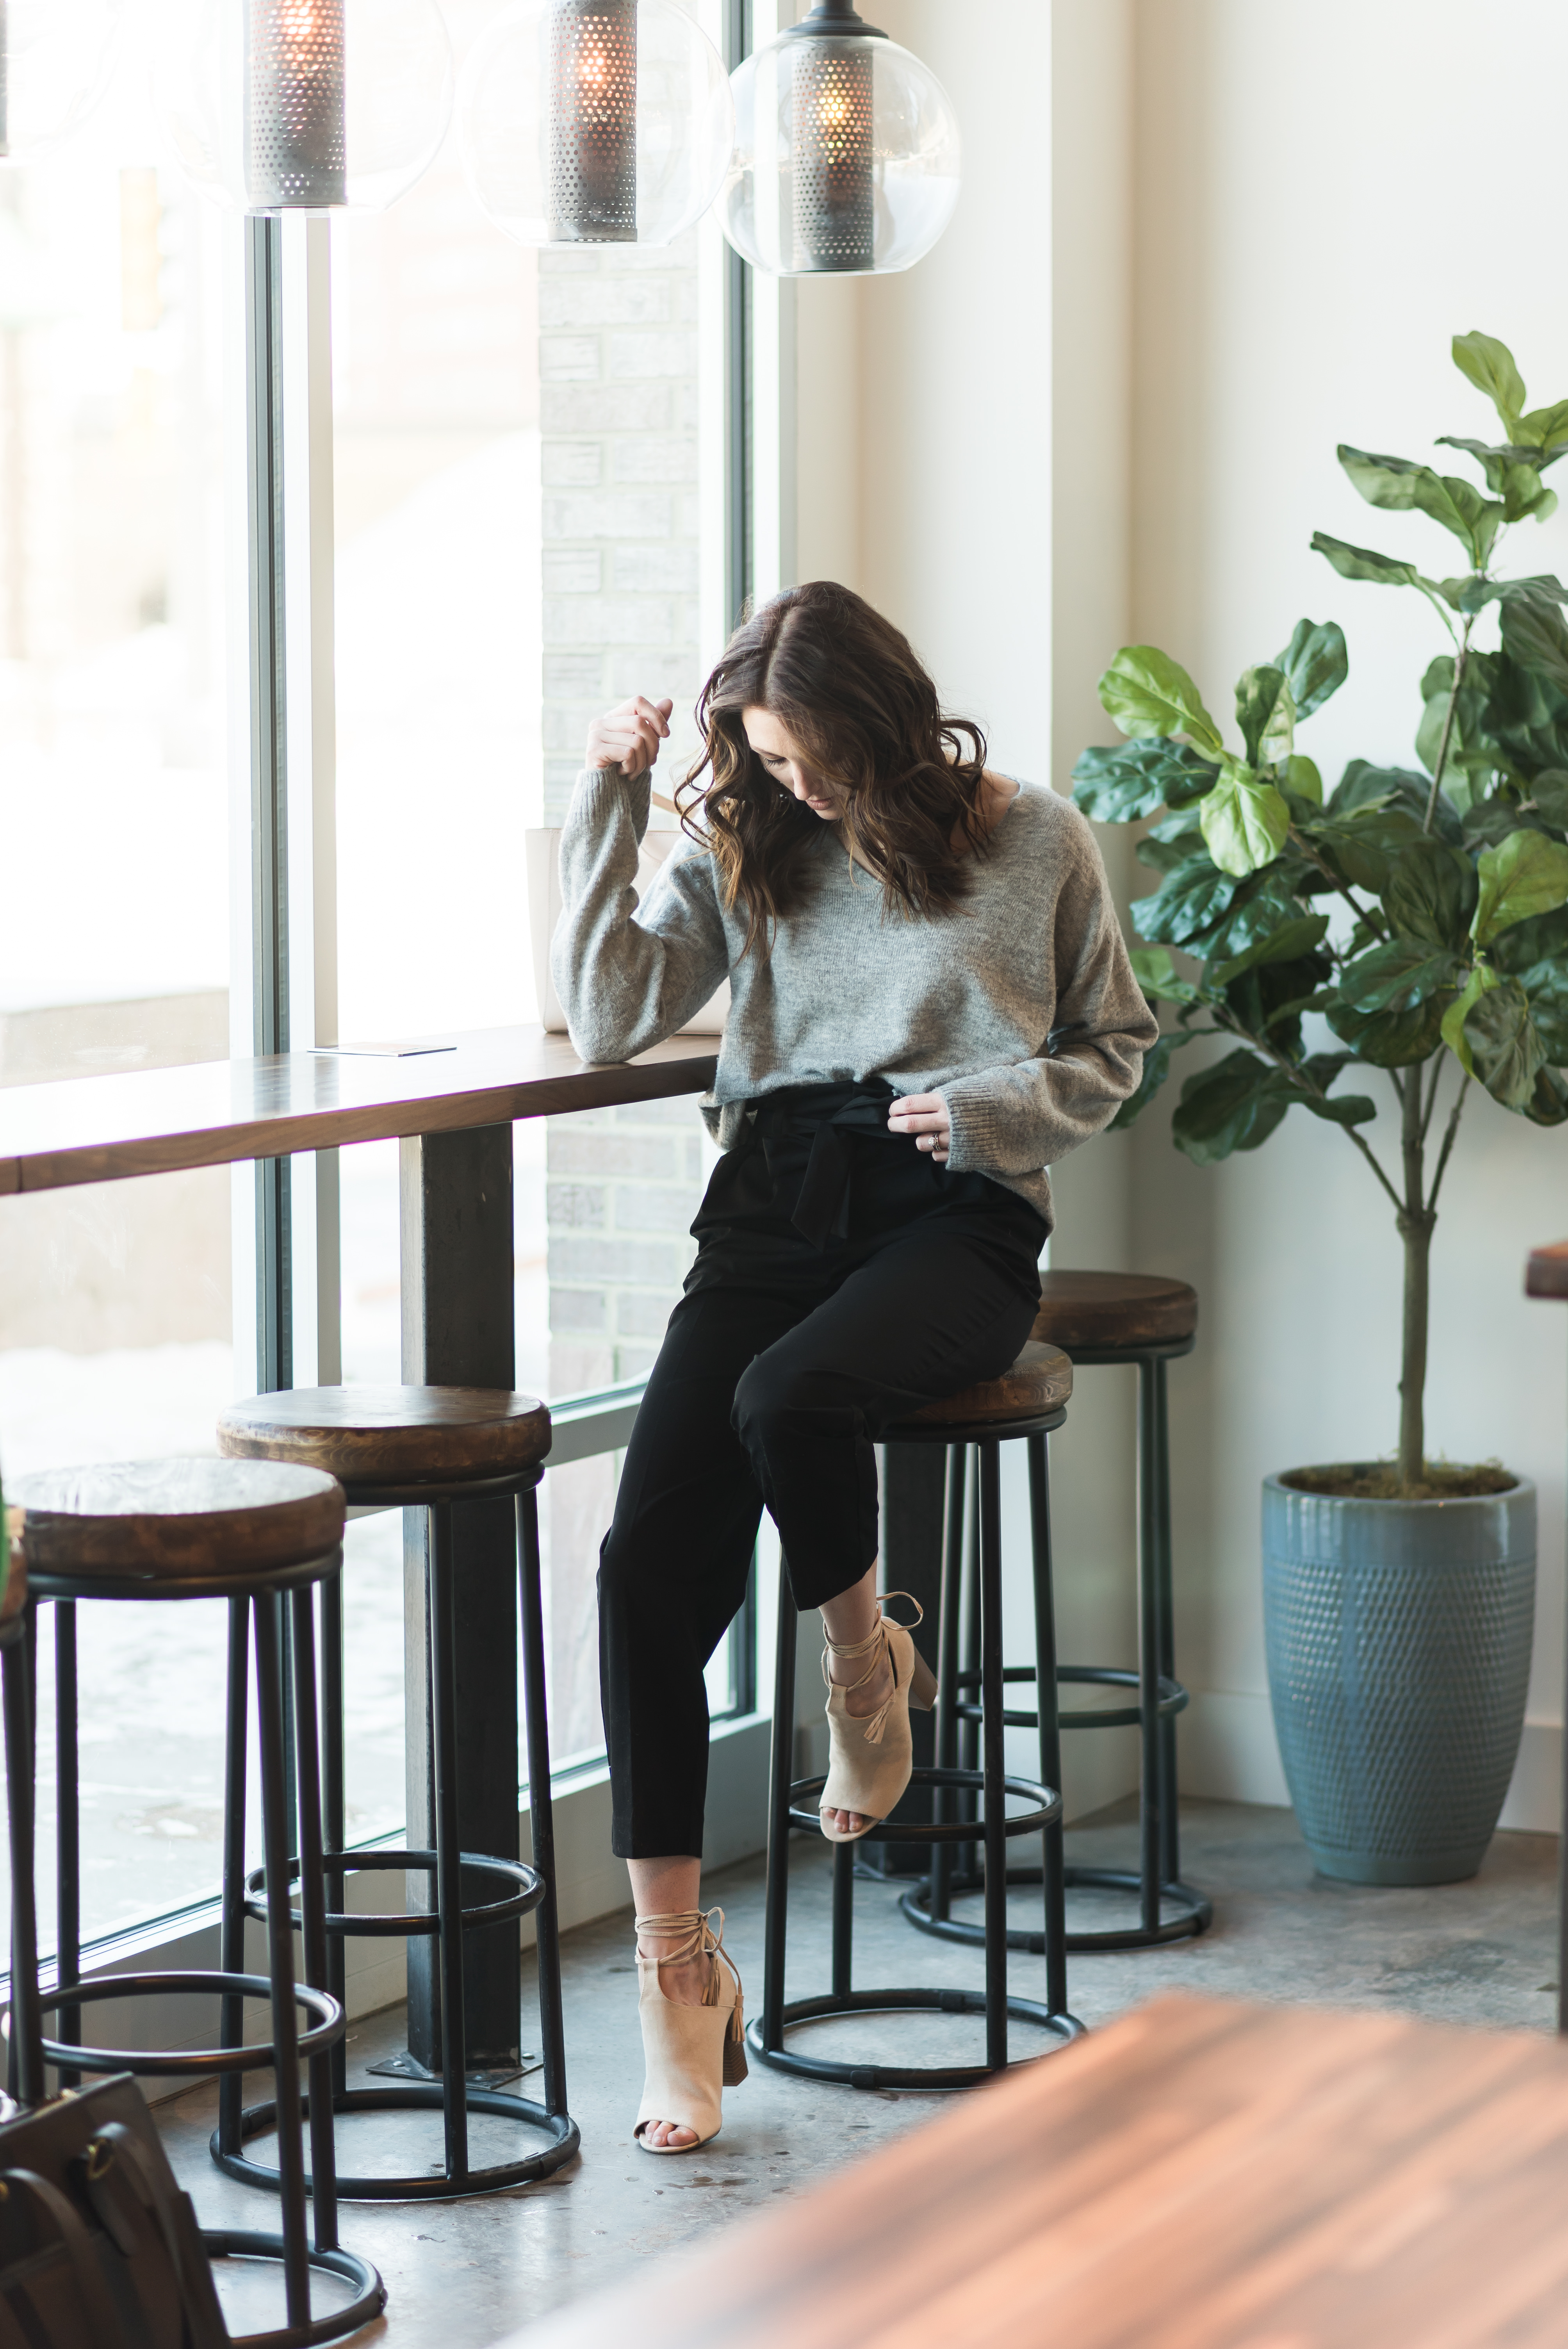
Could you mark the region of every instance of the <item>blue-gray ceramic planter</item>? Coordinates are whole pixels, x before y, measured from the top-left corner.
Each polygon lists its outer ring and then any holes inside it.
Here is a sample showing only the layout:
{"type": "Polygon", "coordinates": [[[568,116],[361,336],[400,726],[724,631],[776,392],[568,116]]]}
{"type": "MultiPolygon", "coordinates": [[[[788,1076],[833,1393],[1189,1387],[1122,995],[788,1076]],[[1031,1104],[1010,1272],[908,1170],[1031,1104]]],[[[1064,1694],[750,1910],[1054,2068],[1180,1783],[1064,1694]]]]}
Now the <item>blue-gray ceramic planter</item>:
{"type": "Polygon", "coordinates": [[[1437,1501],[1345,1499],[1299,1491],[1271,1476],[1263,1494],[1264,1623],[1273,1710],[1293,1807],[1319,1871],[1333,1878],[1375,1885],[1420,1885],[1462,1880],[1478,1871],[1506,1795],[1522,1730],[1532,1638],[1536,1544],[1536,1490],[1525,1478],[1503,1495],[1437,1501]]]}

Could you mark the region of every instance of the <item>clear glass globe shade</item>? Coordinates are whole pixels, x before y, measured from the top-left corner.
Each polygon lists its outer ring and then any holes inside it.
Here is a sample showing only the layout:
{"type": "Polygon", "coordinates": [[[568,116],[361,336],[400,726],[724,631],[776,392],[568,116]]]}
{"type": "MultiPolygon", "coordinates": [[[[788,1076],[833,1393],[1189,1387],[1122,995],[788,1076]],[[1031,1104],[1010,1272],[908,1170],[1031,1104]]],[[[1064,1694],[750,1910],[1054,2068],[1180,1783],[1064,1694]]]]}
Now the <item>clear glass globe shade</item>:
{"type": "Polygon", "coordinates": [[[668,0],[516,0],[482,32],[465,63],[456,108],[461,154],[469,186],[483,211],[507,235],[526,245],[613,243],[667,247],[715,202],[729,163],[735,123],[728,80],[717,52],[691,16],[668,0]]]}
{"type": "Polygon", "coordinates": [[[102,94],[108,81],[115,20],[108,0],[5,0],[0,8],[0,162],[26,163],[76,130],[102,94]]]}
{"type": "Polygon", "coordinates": [[[450,45],[438,0],[180,0],[170,11],[152,65],[152,98],[163,134],[180,171],[201,193],[226,208],[247,212],[386,209],[415,183],[435,158],[450,119],[455,78],[450,45]],[[279,149],[278,123],[294,150],[279,149]]]}
{"type": "Polygon", "coordinates": [[[932,250],[952,219],[961,188],[961,139],[954,108],[939,80],[919,58],[885,37],[823,35],[780,38],[744,62],[731,78],[737,117],[736,146],[719,213],[728,240],[757,269],[774,276],[890,273],[907,269],[932,250]]]}

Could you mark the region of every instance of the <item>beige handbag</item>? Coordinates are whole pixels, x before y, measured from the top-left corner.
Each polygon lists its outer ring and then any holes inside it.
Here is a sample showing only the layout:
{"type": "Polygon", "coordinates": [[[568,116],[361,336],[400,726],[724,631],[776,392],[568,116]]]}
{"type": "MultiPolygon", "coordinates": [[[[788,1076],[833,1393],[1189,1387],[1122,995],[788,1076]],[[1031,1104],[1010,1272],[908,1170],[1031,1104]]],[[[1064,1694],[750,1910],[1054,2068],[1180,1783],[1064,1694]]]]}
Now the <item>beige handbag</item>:
{"type": "MultiPolygon", "coordinates": [[[[531,828],[525,833],[531,940],[540,1018],[547,1033],[566,1033],[567,1023],[554,989],[550,968],[550,947],[562,910],[559,864],[560,828],[531,828]]],[[[674,829],[648,833],[642,843],[635,884],[640,898],[645,898],[667,856],[686,835],[674,829]]],[[[723,1034],[729,1009],[730,990],[726,980],[708,1002],[678,1032],[685,1036],[715,1037],[723,1034]]]]}

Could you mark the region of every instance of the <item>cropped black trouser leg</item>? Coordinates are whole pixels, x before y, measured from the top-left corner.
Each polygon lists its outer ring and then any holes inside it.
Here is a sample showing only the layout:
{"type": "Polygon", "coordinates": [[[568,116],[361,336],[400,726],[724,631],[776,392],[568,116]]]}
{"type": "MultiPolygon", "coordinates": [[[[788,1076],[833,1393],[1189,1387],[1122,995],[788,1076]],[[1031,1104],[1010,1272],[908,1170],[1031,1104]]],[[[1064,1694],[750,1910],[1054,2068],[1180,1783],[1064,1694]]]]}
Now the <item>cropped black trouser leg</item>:
{"type": "Polygon", "coordinates": [[[673,1316],[635,1423],[599,1570],[602,1687],[614,1797],[613,1848],[624,1858],[701,1854],[708,1729],[704,1669],[743,1601],[762,1506],[778,1525],[796,1605],[814,1608],[855,1584],[876,1559],[878,1544],[875,1444],[883,1427],[924,1403],[1007,1369],[1026,1339],[1039,1299],[1036,1265],[1046,1226],[1033,1212],[991,1184],[996,1213],[966,1213],[958,1193],[949,1212],[923,1162],[912,1195],[906,1164],[876,1149],[850,1239],[818,1249],[780,1244],[771,1226],[756,1237],[729,1226],[722,1236],[723,1278],[708,1278],[703,1256],[673,1316]]]}

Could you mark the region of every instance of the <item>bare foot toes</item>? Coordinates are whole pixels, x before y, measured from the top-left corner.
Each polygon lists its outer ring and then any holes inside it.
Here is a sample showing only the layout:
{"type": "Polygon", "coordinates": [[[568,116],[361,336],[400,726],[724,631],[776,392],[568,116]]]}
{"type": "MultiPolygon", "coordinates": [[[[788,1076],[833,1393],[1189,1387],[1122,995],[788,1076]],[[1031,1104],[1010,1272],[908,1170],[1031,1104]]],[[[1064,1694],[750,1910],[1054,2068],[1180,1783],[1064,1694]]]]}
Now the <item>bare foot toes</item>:
{"type": "Polygon", "coordinates": [[[678,2147],[696,2143],[696,2132],[687,2127],[663,2121],[651,2121],[644,2125],[643,2135],[648,2143],[658,2147],[678,2147]]]}

